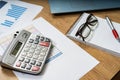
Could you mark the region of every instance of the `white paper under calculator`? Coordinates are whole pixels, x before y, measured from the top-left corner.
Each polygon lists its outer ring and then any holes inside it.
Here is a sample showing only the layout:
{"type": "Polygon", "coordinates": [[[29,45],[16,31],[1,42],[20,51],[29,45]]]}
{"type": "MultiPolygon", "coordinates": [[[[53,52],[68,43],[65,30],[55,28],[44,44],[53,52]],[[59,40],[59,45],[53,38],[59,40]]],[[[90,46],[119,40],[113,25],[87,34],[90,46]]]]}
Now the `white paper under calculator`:
{"type": "Polygon", "coordinates": [[[49,58],[48,56],[48,61],[45,66],[45,68],[41,74],[37,75],[32,75],[18,72],[14,71],[15,75],[17,76],[19,80],[78,80],[89,71],[95,67],[99,62],[99,61],[94,58],[81,48],[72,41],[59,31],[53,26],[44,19],[43,18],[39,18],[35,20],[34,20],[32,24],[30,24],[31,26],[24,28],[32,32],[39,32],[43,35],[51,39],[52,40],[55,47],[54,48],[50,54],[51,54],[49,58]]]}

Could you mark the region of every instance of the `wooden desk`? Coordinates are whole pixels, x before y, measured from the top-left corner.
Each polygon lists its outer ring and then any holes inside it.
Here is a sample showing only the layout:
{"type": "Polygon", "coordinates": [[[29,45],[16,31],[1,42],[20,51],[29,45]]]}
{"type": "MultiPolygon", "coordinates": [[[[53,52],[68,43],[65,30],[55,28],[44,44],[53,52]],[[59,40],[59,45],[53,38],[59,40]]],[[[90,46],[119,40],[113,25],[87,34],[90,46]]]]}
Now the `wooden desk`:
{"type": "MultiPolygon", "coordinates": [[[[80,80],[110,80],[117,72],[118,71],[120,70],[120,58],[118,58],[109,54],[109,53],[99,50],[89,46],[87,46],[81,43],[75,42],[77,44],[82,48],[87,51],[87,52],[101,62],[99,63],[101,64],[99,64],[93,69],[81,78],[80,80]]],[[[36,18],[41,17],[41,16],[51,23],[53,25],[63,33],[66,34],[67,32],[73,24],[82,13],[74,13],[66,14],[56,15],[52,15],[50,12],[50,8],[47,0],[24,0],[24,1],[35,4],[40,5],[44,7],[42,11],[40,13],[36,18]]],[[[92,13],[96,16],[100,16],[99,17],[105,18],[106,15],[110,17],[113,21],[118,22],[120,23],[120,10],[110,10],[108,11],[104,11],[90,12],[88,13],[92,13]]],[[[17,80],[17,78],[13,73],[11,70],[3,69],[0,66],[0,80],[17,80]]]]}

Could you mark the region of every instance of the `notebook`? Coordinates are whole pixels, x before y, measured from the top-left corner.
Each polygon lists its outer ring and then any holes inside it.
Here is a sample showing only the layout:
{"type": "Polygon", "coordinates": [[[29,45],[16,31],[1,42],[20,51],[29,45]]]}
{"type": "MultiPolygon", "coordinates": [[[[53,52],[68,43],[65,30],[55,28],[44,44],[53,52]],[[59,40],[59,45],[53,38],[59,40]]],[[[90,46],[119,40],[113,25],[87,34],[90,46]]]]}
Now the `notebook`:
{"type": "MultiPolygon", "coordinates": [[[[80,26],[85,23],[86,20],[90,14],[86,13],[83,13],[73,26],[71,28],[68,32],[67,35],[68,37],[78,41],[94,47],[101,49],[105,51],[107,51],[112,54],[115,54],[116,56],[120,56],[120,42],[117,41],[114,37],[112,33],[112,31],[106,20],[102,18],[95,16],[97,18],[98,22],[98,24],[95,30],[92,31],[92,36],[91,34],[90,38],[85,38],[89,40],[83,41],[83,40],[80,36],[76,36],[76,34],[80,26]]],[[[112,22],[114,26],[118,33],[119,35],[120,33],[120,24],[115,22],[112,22]]],[[[85,34],[89,32],[85,31],[87,32],[83,34],[85,34]]]]}
{"type": "Polygon", "coordinates": [[[87,11],[99,10],[108,9],[120,8],[120,0],[91,0],[93,1],[89,0],[49,0],[50,7],[51,11],[51,13],[55,14],[62,13],[76,12],[87,11]]]}

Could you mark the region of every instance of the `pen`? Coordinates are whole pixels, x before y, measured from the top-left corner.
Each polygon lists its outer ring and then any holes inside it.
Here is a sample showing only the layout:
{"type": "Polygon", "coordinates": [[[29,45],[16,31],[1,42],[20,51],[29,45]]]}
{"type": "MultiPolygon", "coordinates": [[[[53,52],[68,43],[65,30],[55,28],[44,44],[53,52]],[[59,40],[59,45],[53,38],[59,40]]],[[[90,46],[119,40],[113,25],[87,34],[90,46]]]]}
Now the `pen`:
{"type": "Polygon", "coordinates": [[[115,38],[116,39],[120,42],[120,39],[118,34],[111,21],[108,16],[107,18],[106,16],[106,19],[110,27],[115,38]]]}

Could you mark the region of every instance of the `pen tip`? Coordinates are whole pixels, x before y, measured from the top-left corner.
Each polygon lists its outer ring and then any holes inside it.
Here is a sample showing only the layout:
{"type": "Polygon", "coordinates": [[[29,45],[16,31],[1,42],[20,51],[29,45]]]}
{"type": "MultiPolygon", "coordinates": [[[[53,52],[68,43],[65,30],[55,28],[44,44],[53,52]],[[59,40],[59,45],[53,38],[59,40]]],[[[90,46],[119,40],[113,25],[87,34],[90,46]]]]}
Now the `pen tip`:
{"type": "Polygon", "coordinates": [[[120,42],[120,38],[119,37],[118,42],[120,42]]]}

